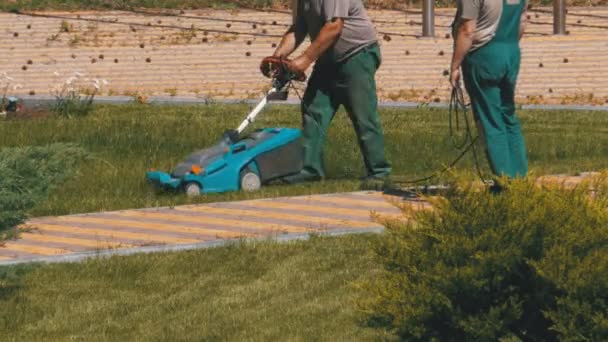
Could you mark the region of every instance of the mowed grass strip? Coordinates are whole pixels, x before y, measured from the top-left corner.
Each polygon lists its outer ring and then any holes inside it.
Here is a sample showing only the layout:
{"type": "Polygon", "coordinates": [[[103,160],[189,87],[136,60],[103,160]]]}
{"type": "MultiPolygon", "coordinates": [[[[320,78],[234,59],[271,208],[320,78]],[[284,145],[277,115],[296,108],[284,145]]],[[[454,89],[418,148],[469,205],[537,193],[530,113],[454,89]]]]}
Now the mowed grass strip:
{"type": "Polygon", "coordinates": [[[81,263],[39,266],[0,267],[0,335],[4,341],[81,340],[226,340],[237,341],[312,340],[376,340],[385,338],[384,332],[362,326],[355,302],[357,294],[356,283],[374,276],[377,269],[368,253],[374,234],[333,238],[316,238],[303,242],[276,243],[272,242],[240,243],[226,247],[177,253],[150,254],[89,260],[81,263]]]}
{"type": "MultiPolygon", "coordinates": [[[[58,141],[77,143],[93,154],[93,158],[82,165],[74,177],[54,191],[33,210],[33,216],[56,215],[236,200],[361,190],[361,184],[357,179],[364,174],[363,164],[351,123],[343,111],[338,112],[329,131],[325,151],[325,158],[328,177],[327,181],[293,186],[275,185],[264,187],[261,191],[250,193],[241,192],[207,195],[193,200],[181,195],[155,193],[145,180],[145,172],[150,168],[170,170],[192,152],[217,143],[225,129],[236,127],[252,107],[245,105],[160,106],[134,104],[125,106],[98,106],[90,116],[71,120],[51,118],[32,120],[0,120],[0,148],[33,145],[43,145],[58,141]]],[[[527,144],[532,174],[567,173],[608,168],[608,116],[605,112],[519,111],[527,144]]],[[[448,134],[448,117],[446,109],[384,109],[380,111],[386,137],[386,153],[393,165],[394,175],[412,179],[427,175],[449,164],[458,155],[448,134]]],[[[300,114],[297,106],[278,105],[268,107],[254,124],[254,128],[271,127],[300,127],[300,114]]],[[[457,170],[466,170],[474,177],[473,158],[469,154],[457,166],[457,170]]],[[[483,155],[479,155],[485,171],[489,172],[483,155]]]]}

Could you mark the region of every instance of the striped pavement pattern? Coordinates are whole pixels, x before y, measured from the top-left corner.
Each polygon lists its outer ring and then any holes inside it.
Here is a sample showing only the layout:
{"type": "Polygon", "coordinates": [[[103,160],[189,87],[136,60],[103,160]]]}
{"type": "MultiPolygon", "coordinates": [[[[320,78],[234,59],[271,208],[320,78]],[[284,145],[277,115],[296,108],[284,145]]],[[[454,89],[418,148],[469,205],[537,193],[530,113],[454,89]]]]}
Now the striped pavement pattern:
{"type": "Polygon", "coordinates": [[[326,195],[317,195],[181,206],[170,208],[138,209],[55,217],[34,218],[24,224],[19,239],[7,241],[0,249],[0,263],[28,262],[41,258],[58,257],[102,251],[136,250],[143,247],[193,244],[205,242],[219,242],[244,238],[285,237],[296,235],[316,233],[323,234],[337,231],[354,233],[375,229],[379,230],[383,227],[373,219],[375,213],[383,217],[403,217],[398,205],[410,202],[416,210],[424,208],[428,205],[419,200],[375,192],[357,192],[326,195]]]}
{"type": "MultiPolygon", "coordinates": [[[[314,234],[338,234],[380,231],[384,228],[380,223],[382,219],[395,219],[406,220],[411,211],[431,209],[430,204],[417,197],[372,191],[315,195],[179,206],[167,208],[138,209],[53,217],[34,218],[24,224],[19,239],[7,241],[0,247],[0,265],[37,261],[69,261],[102,254],[128,254],[148,251],[179,250],[180,245],[188,249],[222,245],[226,242],[246,238],[260,238],[291,239],[314,234]],[[405,206],[409,209],[404,212],[400,209],[405,206]]],[[[538,186],[556,185],[571,189],[585,180],[604,179],[602,173],[588,172],[573,176],[563,175],[551,175],[539,177],[537,181],[538,186]]]]}

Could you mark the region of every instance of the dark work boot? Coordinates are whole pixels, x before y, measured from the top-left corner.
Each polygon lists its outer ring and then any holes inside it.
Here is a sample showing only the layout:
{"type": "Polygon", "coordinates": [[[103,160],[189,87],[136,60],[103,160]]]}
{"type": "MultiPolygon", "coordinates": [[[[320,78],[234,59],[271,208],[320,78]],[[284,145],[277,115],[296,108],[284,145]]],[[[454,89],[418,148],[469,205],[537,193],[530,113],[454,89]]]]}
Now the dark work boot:
{"type": "Polygon", "coordinates": [[[289,176],[286,176],[280,179],[285,183],[290,184],[297,184],[302,183],[319,181],[323,178],[318,175],[310,172],[306,170],[301,170],[300,172],[289,176]]]}
{"type": "Polygon", "coordinates": [[[380,173],[366,176],[360,179],[362,183],[360,187],[366,190],[372,190],[381,191],[390,188],[390,182],[389,173],[380,173]]]}

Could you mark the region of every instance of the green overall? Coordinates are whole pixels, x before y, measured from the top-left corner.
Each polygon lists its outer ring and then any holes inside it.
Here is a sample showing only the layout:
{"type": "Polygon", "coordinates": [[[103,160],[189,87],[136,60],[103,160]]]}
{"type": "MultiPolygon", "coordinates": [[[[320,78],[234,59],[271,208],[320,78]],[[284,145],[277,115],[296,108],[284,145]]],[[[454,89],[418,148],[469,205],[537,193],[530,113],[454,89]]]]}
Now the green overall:
{"type": "Polygon", "coordinates": [[[496,33],[490,42],[476,50],[467,54],[462,64],[463,78],[466,89],[471,99],[473,112],[484,139],[488,156],[492,170],[497,176],[523,177],[527,174],[528,165],[526,148],[519,121],[515,114],[514,94],[520,66],[521,57],[519,43],[520,18],[526,1],[520,0],[518,4],[512,4],[514,0],[503,0],[503,9],[496,33]]]}
{"type": "Polygon", "coordinates": [[[383,177],[390,173],[391,167],[385,158],[383,132],[377,109],[377,100],[375,74],[381,62],[381,55],[377,43],[363,49],[342,62],[315,66],[302,101],[304,160],[304,167],[303,174],[307,174],[311,178],[321,178],[325,177],[323,157],[323,147],[329,126],[340,105],[344,106],[354,127],[368,176],[375,177],[383,177]]]}

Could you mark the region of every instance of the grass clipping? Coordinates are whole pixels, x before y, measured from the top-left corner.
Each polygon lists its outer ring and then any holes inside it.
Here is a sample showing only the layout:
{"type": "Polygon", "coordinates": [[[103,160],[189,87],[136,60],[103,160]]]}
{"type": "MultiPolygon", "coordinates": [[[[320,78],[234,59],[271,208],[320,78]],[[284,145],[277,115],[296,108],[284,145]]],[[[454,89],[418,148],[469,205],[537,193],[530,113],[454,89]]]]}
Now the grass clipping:
{"type": "Polygon", "coordinates": [[[0,150],[0,241],[15,235],[14,227],[20,224],[26,219],[28,210],[35,206],[37,202],[46,196],[51,189],[65,181],[73,172],[79,162],[86,158],[86,152],[80,147],[68,144],[59,143],[41,147],[8,148],[0,150]]]}
{"type": "Polygon", "coordinates": [[[487,341],[608,340],[608,196],[606,179],[565,190],[560,187],[541,187],[529,181],[515,181],[502,193],[494,195],[471,186],[459,187],[441,198],[431,199],[435,209],[416,213],[414,220],[408,223],[388,221],[386,234],[375,248],[375,254],[382,270],[380,275],[365,286],[367,294],[362,304],[371,325],[388,329],[404,340],[445,341],[487,341]]]}

